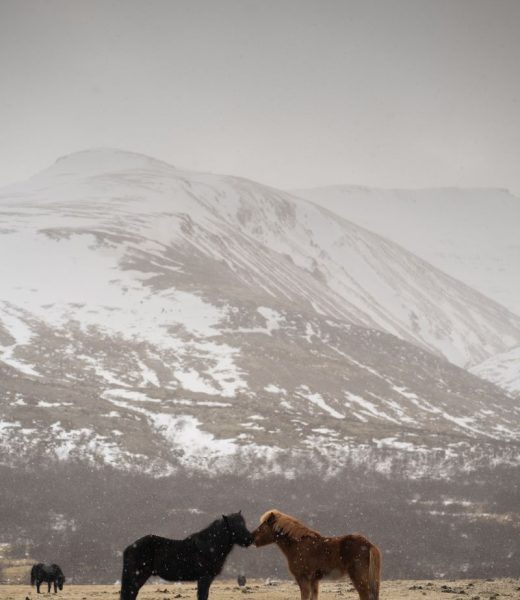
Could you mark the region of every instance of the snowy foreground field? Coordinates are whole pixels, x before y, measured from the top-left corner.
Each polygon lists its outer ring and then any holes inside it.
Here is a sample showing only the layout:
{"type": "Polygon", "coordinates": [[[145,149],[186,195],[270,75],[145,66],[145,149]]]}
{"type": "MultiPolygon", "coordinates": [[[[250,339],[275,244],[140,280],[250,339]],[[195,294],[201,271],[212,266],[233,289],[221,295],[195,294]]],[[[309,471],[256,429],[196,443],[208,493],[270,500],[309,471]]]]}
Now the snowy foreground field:
{"type": "MultiPolygon", "coordinates": [[[[402,580],[382,581],[381,600],[405,600],[420,599],[424,597],[428,600],[459,600],[463,598],[469,600],[494,600],[500,597],[516,599],[520,599],[520,579],[506,578],[507,579],[469,580],[402,580]]],[[[239,588],[234,581],[220,580],[213,584],[210,593],[210,600],[237,600],[245,594],[253,595],[259,600],[298,600],[300,596],[298,587],[291,581],[280,581],[250,580],[245,588],[239,588]]],[[[165,584],[161,582],[144,586],[139,595],[140,600],[166,600],[170,598],[196,599],[196,584],[165,584]]],[[[54,597],[64,600],[108,599],[118,597],[120,586],[86,585],[66,585],[63,591],[54,597]]],[[[358,595],[348,581],[323,583],[320,592],[320,599],[327,600],[334,598],[340,598],[356,600],[358,595]]],[[[0,600],[20,600],[52,597],[47,594],[38,595],[27,585],[1,585],[0,590],[0,600]]]]}

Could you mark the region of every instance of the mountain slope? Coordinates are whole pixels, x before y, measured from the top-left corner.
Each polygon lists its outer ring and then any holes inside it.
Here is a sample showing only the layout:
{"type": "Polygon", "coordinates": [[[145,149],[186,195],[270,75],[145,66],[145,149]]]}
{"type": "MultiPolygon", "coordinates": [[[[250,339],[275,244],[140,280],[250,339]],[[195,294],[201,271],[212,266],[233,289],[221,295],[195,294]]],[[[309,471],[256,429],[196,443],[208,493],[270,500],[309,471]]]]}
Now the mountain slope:
{"type": "Polygon", "coordinates": [[[513,394],[520,394],[520,345],[504,353],[492,357],[480,364],[472,367],[471,372],[480,377],[496,384],[513,394]]]}
{"type": "Polygon", "coordinates": [[[186,347],[161,348],[140,340],[126,340],[96,331],[40,330],[32,355],[43,373],[33,378],[6,366],[1,369],[3,461],[36,461],[53,457],[62,460],[79,460],[166,475],[181,466],[197,471],[246,472],[253,460],[258,474],[292,473],[312,458],[313,467],[332,474],[350,465],[363,464],[386,474],[393,470],[436,477],[456,474],[461,460],[467,470],[494,463],[518,464],[520,412],[516,403],[493,386],[454,366],[388,334],[323,319],[242,305],[239,312],[232,311],[210,338],[185,340],[186,347]]]}
{"type": "MultiPolygon", "coordinates": [[[[0,204],[5,224],[1,250],[17,259],[2,266],[5,302],[28,310],[50,324],[72,319],[93,326],[123,328],[127,334],[162,337],[174,318],[184,327],[190,327],[181,294],[195,290],[198,298],[211,297],[211,307],[197,303],[207,322],[214,320],[219,311],[214,300],[214,288],[218,283],[224,303],[239,294],[254,292],[256,299],[272,300],[357,324],[386,331],[441,355],[460,365],[474,365],[520,342],[520,319],[506,310],[390,242],[318,208],[270,188],[235,178],[186,173],[146,157],[108,150],[80,153],[67,157],[27,183],[1,191],[0,204]],[[144,302],[148,310],[134,320],[144,302]],[[115,309],[120,323],[113,322],[115,309]]],[[[6,358],[12,360],[12,348],[6,358]]]]}
{"type": "Polygon", "coordinates": [[[474,288],[503,305],[516,314],[520,314],[520,244],[517,225],[520,221],[520,199],[505,190],[487,189],[384,190],[345,186],[331,186],[319,188],[295,191],[297,195],[312,201],[344,217],[401,245],[452,276],[474,288]]]}
{"type": "Polygon", "coordinates": [[[493,464],[517,465],[520,415],[515,402],[500,390],[446,361],[443,355],[461,363],[477,362],[520,340],[519,318],[399,247],[324,210],[273,189],[235,178],[187,173],[140,155],[105,150],[72,154],[28,182],[0,191],[0,249],[10,260],[1,263],[2,299],[0,306],[0,441],[4,463],[62,460],[111,465],[121,469],[166,475],[183,466],[192,471],[250,472],[252,462],[258,474],[294,473],[305,464],[331,475],[348,466],[363,464],[377,471],[439,476],[493,464]]]}

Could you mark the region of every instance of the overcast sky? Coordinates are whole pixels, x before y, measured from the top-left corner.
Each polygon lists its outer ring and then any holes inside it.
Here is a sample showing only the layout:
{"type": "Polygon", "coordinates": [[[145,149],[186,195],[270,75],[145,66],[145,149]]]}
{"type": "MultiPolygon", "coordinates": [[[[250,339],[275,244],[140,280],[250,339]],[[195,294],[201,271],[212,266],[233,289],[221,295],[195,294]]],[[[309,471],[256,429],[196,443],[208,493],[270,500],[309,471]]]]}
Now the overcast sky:
{"type": "Polygon", "coordinates": [[[27,177],[53,162],[58,156],[90,147],[109,146],[146,153],[184,168],[241,175],[280,187],[304,187],[342,183],[383,187],[500,186],[520,192],[520,1],[436,0],[333,1],[273,0],[142,1],[122,0],[0,0],[0,186],[27,177]]]}

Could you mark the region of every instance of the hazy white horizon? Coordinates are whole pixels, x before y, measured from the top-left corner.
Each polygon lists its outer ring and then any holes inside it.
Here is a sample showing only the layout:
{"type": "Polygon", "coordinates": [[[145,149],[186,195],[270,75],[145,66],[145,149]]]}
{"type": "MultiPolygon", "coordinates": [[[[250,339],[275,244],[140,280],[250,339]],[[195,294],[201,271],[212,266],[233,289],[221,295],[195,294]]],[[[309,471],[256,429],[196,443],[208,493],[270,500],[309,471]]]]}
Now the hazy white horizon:
{"type": "Polygon", "coordinates": [[[498,187],[520,193],[520,119],[519,114],[520,2],[469,0],[458,1],[390,0],[386,2],[241,1],[237,0],[176,2],[94,1],[87,2],[2,0],[0,8],[0,187],[24,179],[52,164],[59,156],[94,147],[113,147],[149,155],[186,169],[239,175],[281,188],[302,188],[344,184],[383,188],[498,187]]]}

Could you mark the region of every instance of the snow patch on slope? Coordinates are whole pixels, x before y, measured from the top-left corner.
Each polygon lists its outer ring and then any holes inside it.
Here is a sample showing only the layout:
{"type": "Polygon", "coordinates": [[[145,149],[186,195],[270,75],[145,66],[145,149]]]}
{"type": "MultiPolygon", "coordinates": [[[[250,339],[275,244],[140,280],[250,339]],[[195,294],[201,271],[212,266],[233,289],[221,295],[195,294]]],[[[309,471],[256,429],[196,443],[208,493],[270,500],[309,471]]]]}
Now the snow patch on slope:
{"type": "Polygon", "coordinates": [[[516,394],[520,394],[520,345],[510,350],[492,357],[470,369],[472,373],[501,387],[511,393],[516,394]]]}
{"type": "Polygon", "coordinates": [[[349,186],[331,186],[320,188],[295,191],[297,195],[312,201],[355,223],[379,234],[401,245],[452,276],[460,280],[507,307],[516,314],[520,314],[520,239],[518,235],[518,225],[520,221],[520,198],[503,189],[467,189],[445,188],[426,190],[388,190],[349,186]]]}

